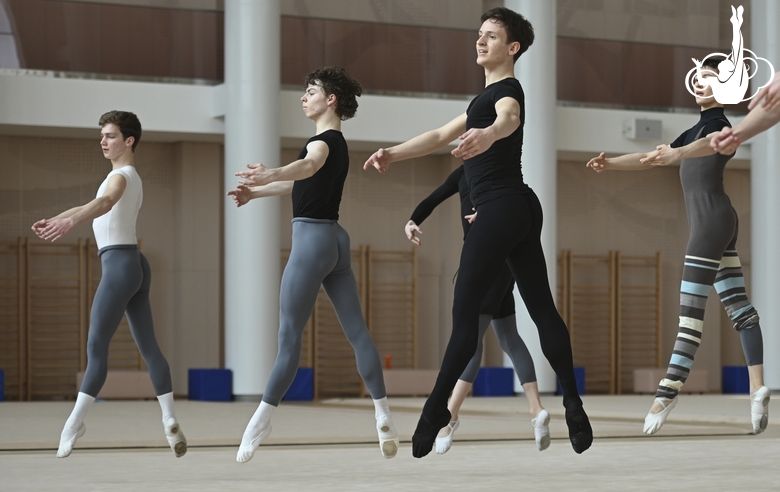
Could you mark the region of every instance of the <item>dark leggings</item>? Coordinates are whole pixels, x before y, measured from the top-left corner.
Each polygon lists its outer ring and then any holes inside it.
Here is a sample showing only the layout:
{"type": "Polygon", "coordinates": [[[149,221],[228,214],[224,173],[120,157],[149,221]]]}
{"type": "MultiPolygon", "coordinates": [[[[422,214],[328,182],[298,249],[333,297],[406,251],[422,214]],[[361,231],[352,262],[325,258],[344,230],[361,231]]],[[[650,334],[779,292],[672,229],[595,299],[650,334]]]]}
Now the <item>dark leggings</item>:
{"type": "Polygon", "coordinates": [[[548,281],[546,264],[540,240],[542,224],[542,208],[535,194],[531,192],[503,196],[478,206],[479,214],[464,242],[454,294],[453,328],[436,384],[423,410],[432,422],[445,412],[448,398],[458,379],[474,354],[477,346],[480,305],[507,261],[527,309],[539,332],[542,351],[559,378],[564,393],[564,407],[574,409],[582,405],[576,386],[569,333],[555,306],[548,281]]]}
{"type": "Polygon", "coordinates": [[[97,396],[106,379],[108,368],[109,345],[125,313],[127,315],[131,333],[147,366],[154,389],[158,396],[172,392],[171,376],[169,366],[155,338],[149,294],[151,279],[150,267],[144,255],[140,253],[135,245],[115,245],[101,249],[99,253],[102,266],[102,276],[93,301],[87,343],[87,366],[80,391],[93,397],[97,396]]]}
{"type": "Polygon", "coordinates": [[[459,379],[469,383],[474,382],[481,365],[484,336],[492,321],[493,328],[501,349],[510,357],[521,384],[536,382],[536,378],[533,360],[525,344],[517,331],[513,290],[514,282],[510,269],[504,264],[501,272],[483,301],[480,311],[478,342],[476,351],[463,373],[459,379]]]}

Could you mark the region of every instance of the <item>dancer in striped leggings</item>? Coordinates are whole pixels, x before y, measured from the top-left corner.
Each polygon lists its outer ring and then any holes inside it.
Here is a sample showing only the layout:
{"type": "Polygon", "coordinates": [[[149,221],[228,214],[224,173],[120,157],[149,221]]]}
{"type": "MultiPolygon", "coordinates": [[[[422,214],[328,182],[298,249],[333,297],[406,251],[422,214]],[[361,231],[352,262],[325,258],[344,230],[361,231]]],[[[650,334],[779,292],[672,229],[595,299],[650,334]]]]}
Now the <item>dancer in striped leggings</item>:
{"type": "MultiPolygon", "coordinates": [[[[763,343],[758,314],[748,299],[736,245],[738,233],[738,218],[724,189],[723,172],[732,155],[717,154],[709,145],[712,136],[730,125],[723,112],[723,106],[713,99],[711,87],[698,81],[696,85],[696,99],[702,110],[699,122],[681,135],[670,146],[662,145],[652,152],[631,154],[608,159],[601,155],[589,161],[587,165],[598,172],[611,169],[620,170],[640,170],[681,160],[680,171],[690,229],[690,234],[685,258],[681,288],[679,330],[666,376],[660,381],[652,408],[645,418],[644,429],[645,434],[653,434],[659,430],[677,402],[678,393],[687,379],[697,350],[701,342],[705,306],[710,290],[714,286],[741,339],[750,377],[751,393],[751,417],[754,433],[759,434],[767,428],[770,391],[763,383],[763,343]]],[[[703,77],[716,77],[718,58],[704,61],[708,71],[703,77]]]]}

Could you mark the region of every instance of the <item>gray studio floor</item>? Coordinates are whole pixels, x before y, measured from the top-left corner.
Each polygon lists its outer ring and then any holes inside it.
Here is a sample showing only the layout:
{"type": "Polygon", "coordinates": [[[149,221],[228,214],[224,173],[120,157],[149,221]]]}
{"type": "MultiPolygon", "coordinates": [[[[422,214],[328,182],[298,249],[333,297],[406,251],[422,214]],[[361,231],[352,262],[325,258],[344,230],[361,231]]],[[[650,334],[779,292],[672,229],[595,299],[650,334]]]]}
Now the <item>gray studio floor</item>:
{"type": "Polygon", "coordinates": [[[442,490],[625,491],[629,490],[780,491],[780,409],[764,435],[750,435],[748,396],[712,395],[684,395],[659,435],[651,437],[641,435],[642,420],[653,399],[646,396],[588,396],[584,398],[597,437],[591,450],[576,456],[567,439],[560,397],[542,398],[552,415],[552,445],[545,452],[537,452],[523,397],[467,399],[461,414],[461,426],[452,449],[445,455],[413,459],[409,442],[424,399],[418,398],[392,398],[391,407],[403,442],[396,459],[383,460],[377,445],[370,399],[329,400],[313,404],[282,404],[273,417],[274,431],[248,464],[234,462],[243,428],[257,404],[177,401],[177,414],[191,446],[187,456],[176,460],[166,445],[156,401],[116,401],[95,403],[87,419],[88,430],[68,459],[54,457],[61,427],[71,408],[72,402],[0,403],[0,490],[83,491],[227,491],[258,490],[293,491],[392,490],[442,490]]]}

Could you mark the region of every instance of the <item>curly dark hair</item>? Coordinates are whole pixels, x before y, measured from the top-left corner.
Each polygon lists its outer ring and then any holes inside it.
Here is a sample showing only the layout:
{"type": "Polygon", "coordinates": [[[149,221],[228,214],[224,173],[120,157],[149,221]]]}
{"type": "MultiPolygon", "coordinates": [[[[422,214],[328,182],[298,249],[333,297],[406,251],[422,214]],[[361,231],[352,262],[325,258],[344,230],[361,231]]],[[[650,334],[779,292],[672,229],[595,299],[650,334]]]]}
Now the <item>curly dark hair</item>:
{"type": "Polygon", "coordinates": [[[142,133],[141,123],[138,118],[134,113],[130,112],[113,110],[102,115],[98,123],[100,127],[113,123],[118,126],[124,140],[132,136],[134,139],[132,150],[134,151],[140,141],[142,133]]]}
{"type": "Polygon", "coordinates": [[[509,43],[516,42],[520,43],[520,49],[514,56],[514,62],[530,47],[534,40],[534,29],[530,22],[520,14],[503,7],[498,7],[487,11],[481,17],[481,23],[489,19],[504,27],[507,33],[507,40],[509,43]]]}
{"type": "Polygon", "coordinates": [[[353,78],[341,67],[327,67],[313,71],[305,77],[305,85],[318,85],[322,87],[326,96],[336,95],[336,106],[335,111],[342,121],[354,117],[358,106],[356,98],[362,94],[362,88],[359,82],[353,78]]]}

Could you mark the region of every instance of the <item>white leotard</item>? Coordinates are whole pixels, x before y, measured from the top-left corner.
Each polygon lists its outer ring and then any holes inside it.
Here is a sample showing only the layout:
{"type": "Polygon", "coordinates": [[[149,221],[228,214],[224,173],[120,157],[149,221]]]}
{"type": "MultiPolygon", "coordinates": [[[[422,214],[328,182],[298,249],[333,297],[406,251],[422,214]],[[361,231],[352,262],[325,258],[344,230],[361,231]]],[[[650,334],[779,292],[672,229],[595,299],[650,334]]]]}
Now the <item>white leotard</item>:
{"type": "Polygon", "coordinates": [[[109,212],[93,220],[93,229],[98,248],[100,249],[108,246],[124,244],[137,244],[136,229],[136,221],[143,197],[142,182],[134,166],[126,166],[111,171],[98,189],[97,197],[103,196],[107,187],[109,180],[113,175],[120,174],[126,179],[126,187],[122,196],[109,212]]]}

